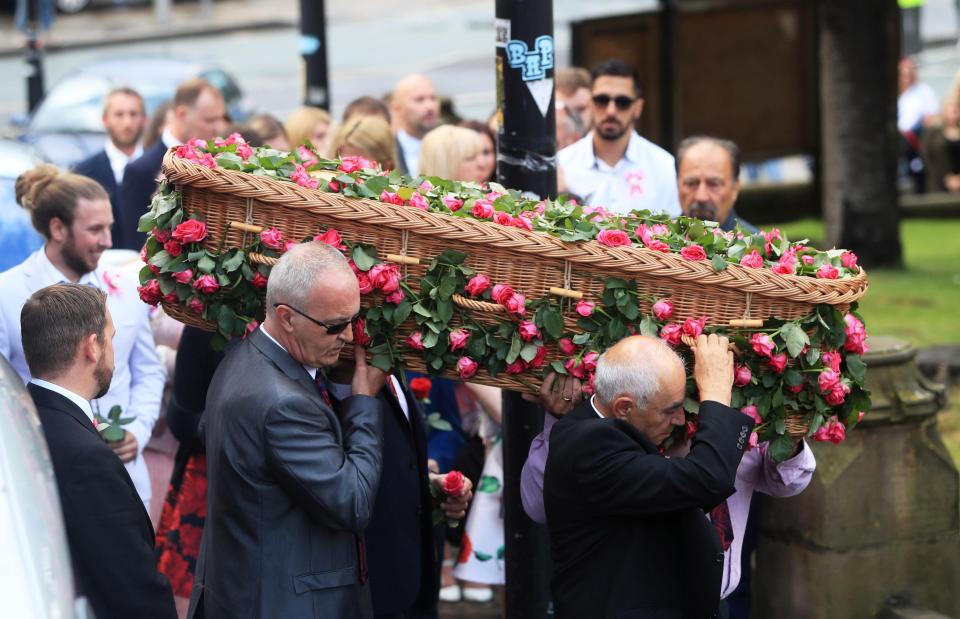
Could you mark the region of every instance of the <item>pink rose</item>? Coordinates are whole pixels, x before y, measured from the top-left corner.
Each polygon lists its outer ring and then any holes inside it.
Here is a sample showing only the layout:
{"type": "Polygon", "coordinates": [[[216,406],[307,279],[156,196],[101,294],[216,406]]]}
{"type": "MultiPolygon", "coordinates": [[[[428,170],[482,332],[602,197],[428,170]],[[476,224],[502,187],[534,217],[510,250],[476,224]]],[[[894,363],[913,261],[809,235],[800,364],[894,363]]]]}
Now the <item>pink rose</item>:
{"type": "Polygon", "coordinates": [[[749,341],[755,353],[762,357],[770,357],[775,349],[776,347],[773,341],[767,333],[755,333],[750,337],[749,341]]]}
{"type": "Polygon", "coordinates": [[[793,275],[796,269],[797,260],[795,255],[791,250],[781,256],[777,263],[771,267],[771,270],[776,273],[784,275],[793,275]]]}
{"type": "Polygon", "coordinates": [[[181,284],[189,284],[192,279],[193,275],[192,269],[187,269],[173,274],[173,279],[177,282],[181,284]]]}
{"type": "Polygon", "coordinates": [[[698,419],[694,419],[686,422],[686,437],[688,441],[692,441],[695,436],[696,432],[698,428],[698,419]]]}
{"type": "Polygon", "coordinates": [[[533,231],[533,224],[528,214],[523,213],[513,220],[513,226],[522,229],[529,231],[533,231]]]}
{"type": "Polygon", "coordinates": [[[313,189],[318,188],[319,184],[318,180],[310,176],[309,173],[304,166],[300,164],[296,164],[295,171],[290,174],[290,179],[300,186],[313,189]]]}
{"type": "Polygon", "coordinates": [[[341,187],[340,183],[334,180],[332,180],[327,183],[327,190],[330,192],[339,192],[341,187]]]}
{"type": "Polygon", "coordinates": [[[159,280],[151,280],[146,284],[138,287],[138,292],[142,301],[148,305],[155,306],[159,303],[162,298],[162,293],[160,289],[159,280]]]}
{"type": "Polygon", "coordinates": [[[204,294],[213,294],[219,290],[220,286],[215,277],[208,274],[200,277],[193,283],[193,287],[204,294]]]}
{"type": "Polygon", "coordinates": [[[509,286],[501,284],[498,284],[493,286],[491,293],[492,300],[497,303],[502,304],[510,297],[514,295],[514,290],[509,286]]]}
{"type": "Polygon", "coordinates": [[[703,247],[697,244],[693,244],[682,248],[680,254],[684,259],[693,261],[704,260],[708,257],[703,247]]]}
{"type": "Polygon", "coordinates": [[[174,304],[178,304],[179,300],[178,296],[175,290],[168,293],[162,297],[162,300],[174,304]]]}
{"type": "Polygon", "coordinates": [[[175,257],[181,255],[182,251],[182,245],[175,240],[172,239],[163,244],[164,249],[170,256],[175,257]]]}
{"type": "Polygon", "coordinates": [[[362,346],[368,345],[373,340],[366,331],[365,326],[365,320],[363,317],[359,317],[353,322],[352,329],[354,342],[362,346]]]}
{"type": "Polygon", "coordinates": [[[835,373],[839,374],[842,357],[838,351],[832,351],[828,350],[821,353],[821,361],[824,367],[832,369],[835,373]]]}
{"type": "Polygon", "coordinates": [[[825,394],[829,392],[840,380],[839,372],[829,368],[822,370],[818,377],[818,384],[821,392],[825,394]]]}
{"type": "Polygon", "coordinates": [[[175,154],[178,158],[186,159],[192,161],[197,161],[199,157],[199,154],[194,147],[188,144],[184,144],[176,147],[175,154]]]}
{"type": "Polygon", "coordinates": [[[754,248],[750,253],[741,257],[739,264],[742,266],[750,268],[762,268],[764,264],[764,259],[754,248]]]}
{"type": "Polygon", "coordinates": [[[705,315],[698,319],[692,318],[686,319],[682,327],[683,334],[693,338],[695,338],[702,334],[707,318],[705,315]]]}
{"type": "Polygon", "coordinates": [[[297,152],[305,167],[311,167],[319,162],[318,161],[316,154],[304,145],[297,146],[297,152]]]}
{"type": "Polygon", "coordinates": [[[368,272],[368,276],[374,287],[386,294],[399,290],[400,274],[399,268],[395,265],[381,262],[373,266],[368,272]]]}
{"type": "Polygon", "coordinates": [[[278,251],[282,249],[284,245],[283,235],[281,231],[275,228],[271,228],[264,230],[260,233],[260,241],[267,247],[278,251]]]}
{"type": "Polygon", "coordinates": [[[748,365],[742,364],[736,364],[734,371],[734,384],[739,387],[743,387],[749,384],[752,379],[752,372],[748,365]]]}
{"type": "Polygon", "coordinates": [[[205,140],[199,138],[195,138],[188,141],[187,144],[196,148],[207,148],[209,143],[205,140]]]}
{"type": "Polygon", "coordinates": [[[347,249],[343,242],[342,237],[338,230],[331,228],[321,234],[318,234],[313,237],[313,241],[324,243],[332,246],[341,251],[347,249]]]}
{"type": "Polygon", "coordinates": [[[825,262],[816,272],[816,277],[824,279],[837,279],[839,275],[839,270],[831,264],[825,262]]]}
{"type": "Polygon", "coordinates": [[[253,149],[249,145],[245,144],[238,144],[236,150],[236,154],[241,157],[242,160],[245,161],[251,156],[253,155],[253,149]]]}
{"type": "Polygon", "coordinates": [[[357,278],[359,290],[361,294],[368,294],[374,290],[374,287],[369,277],[365,272],[360,271],[355,274],[357,278]]]}
{"type": "Polygon", "coordinates": [[[631,245],[630,237],[624,230],[616,230],[606,229],[600,231],[596,237],[598,242],[604,245],[612,247],[623,246],[627,246],[631,245]]]}
{"type": "Polygon", "coordinates": [[[546,358],[547,351],[546,347],[541,346],[537,350],[535,357],[528,363],[528,368],[541,368],[546,358]]]}
{"type": "Polygon", "coordinates": [[[205,306],[202,300],[198,297],[194,296],[195,297],[191,297],[187,304],[188,309],[195,314],[202,316],[205,309],[205,306]]]}
{"type": "Polygon", "coordinates": [[[751,451],[758,446],[759,442],[759,437],[757,432],[752,432],[749,438],[748,442],[746,446],[746,451],[751,451]]]}
{"type": "Polygon", "coordinates": [[[858,423],[860,423],[863,419],[865,415],[865,412],[861,411],[859,413],[858,411],[857,422],[858,423]]]}
{"type": "Polygon", "coordinates": [[[561,338],[558,342],[558,348],[561,353],[565,356],[570,356],[574,355],[577,351],[578,347],[574,344],[570,338],[561,338]]]}
{"type": "Polygon", "coordinates": [[[806,254],[801,256],[801,260],[804,265],[809,266],[813,265],[815,261],[815,257],[812,255],[806,254]]]}
{"type": "Polygon", "coordinates": [[[405,202],[402,197],[400,197],[398,193],[394,192],[389,192],[385,190],[381,194],[379,198],[380,201],[385,203],[403,206],[405,202]]]}
{"type": "Polygon", "coordinates": [[[409,201],[409,205],[415,208],[425,211],[429,211],[429,204],[427,200],[423,195],[418,192],[414,192],[411,197],[409,201]]]}
{"type": "Polygon", "coordinates": [[[586,371],[591,372],[595,371],[597,362],[599,355],[596,351],[590,351],[583,356],[582,362],[584,367],[586,371]]]}
{"type": "Polygon", "coordinates": [[[527,370],[524,364],[524,362],[519,358],[512,363],[511,363],[506,366],[506,372],[509,374],[514,375],[522,373],[527,370]]]}
{"type": "Polygon", "coordinates": [[[833,386],[828,393],[824,395],[826,402],[831,406],[839,406],[843,404],[847,395],[850,393],[850,387],[844,382],[840,381],[833,386]]]}
{"type": "Polygon", "coordinates": [[[207,232],[205,223],[194,219],[188,219],[177,226],[171,235],[173,239],[181,243],[194,243],[203,241],[207,237],[207,232]]]}
{"type": "Polygon", "coordinates": [[[386,302],[392,304],[397,305],[402,302],[405,297],[405,293],[401,288],[390,293],[386,294],[384,298],[386,302]]]}
{"type": "Polygon", "coordinates": [[[250,281],[250,282],[253,287],[262,289],[267,287],[268,278],[264,276],[258,271],[250,281]]]}
{"type": "Polygon", "coordinates": [[[406,342],[409,347],[415,350],[420,351],[424,351],[423,338],[422,333],[418,332],[414,332],[407,338],[406,342]]]}
{"type": "Polygon", "coordinates": [[[583,379],[586,374],[585,369],[582,362],[574,358],[570,358],[563,364],[568,373],[572,376],[579,379],[583,379]]]}
{"type": "Polygon", "coordinates": [[[503,211],[498,211],[494,213],[493,218],[494,223],[501,225],[508,226],[512,226],[514,223],[514,218],[510,214],[503,211]]]}
{"type": "Polygon", "coordinates": [[[587,384],[583,385],[581,389],[582,392],[588,395],[593,395],[595,392],[595,382],[594,384],[595,374],[591,373],[589,376],[587,384]]]}
{"type": "Polygon", "coordinates": [[[245,332],[243,337],[245,338],[254,332],[258,327],[260,323],[255,319],[247,323],[244,330],[245,332]]]}
{"type": "Polygon", "coordinates": [[[430,181],[428,180],[424,180],[420,183],[419,188],[420,190],[428,192],[432,190],[434,187],[430,181]]]}
{"type": "Polygon", "coordinates": [[[494,191],[490,191],[485,195],[485,199],[491,202],[493,202],[503,195],[504,194],[494,191]]]}
{"type": "Polygon", "coordinates": [[[448,195],[441,198],[444,205],[453,212],[460,210],[463,206],[464,202],[463,200],[453,195],[448,195]]]}
{"type": "Polygon", "coordinates": [[[541,335],[539,330],[535,323],[525,320],[520,323],[518,328],[518,332],[522,340],[526,342],[529,342],[540,337],[541,335]]]}
{"type": "Polygon", "coordinates": [[[661,236],[669,234],[669,229],[667,225],[660,223],[655,223],[650,226],[650,230],[653,235],[657,236],[661,236]]]}
{"type": "Polygon", "coordinates": [[[752,404],[740,408],[741,412],[753,418],[756,424],[760,424],[764,422],[756,406],[752,404]]]}
{"type": "Polygon", "coordinates": [[[478,369],[478,365],[476,361],[466,356],[464,356],[459,358],[456,364],[456,368],[461,379],[466,380],[474,376],[478,369]]]}
{"type": "Polygon", "coordinates": [[[682,325],[678,323],[668,323],[662,328],[659,337],[672,346],[676,346],[680,344],[683,331],[682,325]]]}
{"type": "Polygon", "coordinates": [[[507,298],[503,305],[510,313],[520,316],[523,316],[525,312],[525,297],[521,294],[516,293],[507,298]]]}
{"type": "Polygon", "coordinates": [[[216,161],[214,157],[211,153],[204,153],[195,161],[200,165],[208,168],[213,169],[217,167],[216,161]]]}
{"type": "Polygon", "coordinates": [[[470,333],[463,329],[456,329],[451,331],[449,335],[450,350],[455,351],[464,348],[469,341],[470,333]]]}
{"type": "Polygon", "coordinates": [[[856,254],[849,251],[847,251],[840,255],[842,267],[849,269],[853,269],[858,268],[858,263],[857,265],[858,258],[856,254]]]}
{"type": "Polygon", "coordinates": [[[577,304],[575,310],[580,316],[585,317],[589,317],[595,312],[596,303],[580,299],[577,304]]]}
{"type": "Polygon", "coordinates": [[[662,299],[653,304],[652,309],[655,318],[660,321],[665,321],[672,317],[674,310],[673,304],[668,300],[662,299]]]}
{"type": "Polygon", "coordinates": [[[374,169],[377,164],[360,156],[347,156],[341,158],[341,162],[337,169],[348,174],[365,169],[374,169]]]}
{"type": "Polygon", "coordinates": [[[489,219],[493,217],[495,211],[492,203],[486,200],[476,200],[472,208],[471,212],[473,216],[479,219],[489,219]]]}
{"type": "Polygon", "coordinates": [[[478,297],[484,293],[490,286],[491,282],[484,274],[478,274],[471,278],[465,287],[467,293],[474,297],[478,297]]]}
{"type": "Polygon", "coordinates": [[[801,385],[791,386],[787,386],[786,389],[791,393],[795,394],[799,394],[803,389],[804,388],[802,384],[801,385]]]}
{"type": "Polygon", "coordinates": [[[158,243],[162,244],[169,240],[171,236],[170,231],[165,229],[161,230],[156,228],[154,228],[151,233],[154,237],[158,243]]]}
{"type": "Polygon", "coordinates": [[[866,333],[864,324],[852,314],[848,313],[844,317],[847,338],[843,349],[856,354],[864,354],[869,350],[865,342],[866,338],[866,333]]]}
{"type": "Polygon", "coordinates": [[[767,360],[768,365],[777,375],[781,374],[785,371],[787,364],[787,356],[784,352],[779,354],[771,355],[767,360]]]}
{"type": "Polygon", "coordinates": [[[830,442],[834,444],[840,444],[845,438],[845,427],[838,421],[836,417],[832,417],[820,427],[813,436],[814,440],[824,442],[830,442]]]}

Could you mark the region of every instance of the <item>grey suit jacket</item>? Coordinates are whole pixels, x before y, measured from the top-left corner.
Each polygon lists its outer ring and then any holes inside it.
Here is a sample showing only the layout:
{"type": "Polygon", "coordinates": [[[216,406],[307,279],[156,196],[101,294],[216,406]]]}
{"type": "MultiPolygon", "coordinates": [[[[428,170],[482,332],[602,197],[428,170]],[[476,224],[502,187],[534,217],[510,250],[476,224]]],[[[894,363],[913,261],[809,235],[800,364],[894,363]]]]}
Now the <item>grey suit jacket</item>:
{"type": "Polygon", "coordinates": [[[203,420],[208,472],[208,511],[188,617],[220,618],[312,617],[365,618],[372,616],[368,586],[361,581],[358,539],[369,522],[376,497],[382,461],[382,434],[378,400],[369,396],[353,396],[343,401],[336,414],[321,398],[307,371],[259,329],[227,354],[211,381],[203,420]]]}

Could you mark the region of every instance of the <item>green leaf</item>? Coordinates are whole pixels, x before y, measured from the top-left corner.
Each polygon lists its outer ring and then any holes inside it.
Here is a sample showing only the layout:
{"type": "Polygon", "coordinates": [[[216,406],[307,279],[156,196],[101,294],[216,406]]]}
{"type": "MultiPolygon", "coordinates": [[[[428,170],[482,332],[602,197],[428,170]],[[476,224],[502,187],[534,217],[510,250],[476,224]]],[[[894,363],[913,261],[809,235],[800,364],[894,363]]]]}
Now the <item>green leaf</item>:
{"type": "Polygon", "coordinates": [[[687,397],[683,403],[684,410],[688,413],[693,414],[698,414],[700,406],[699,403],[691,398],[687,397]]]}
{"type": "Polygon", "coordinates": [[[542,326],[549,336],[556,339],[562,337],[564,326],[564,320],[562,314],[555,308],[551,306],[543,309],[542,326]]]}
{"type": "Polygon", "coordinates": [[[807,335],[800,326],[795,323],[787,322],[781,328],[781,335],[786,343],[788,355],[794,358],[800,354],[804,346],[810,343],[807,335]]]}
{"type": "Polygon", "coordinates": [[[225,303],[220,305],[220,307],[217,318],[218,328],[221,333],[232,333],[236,319],[236,315],[232,309],[225,303]]]}
{"type": "Polygon", "coordinates": [[[394,327],[397,327],[407,320],[412,310],[413,305],[410,301],[405,299],[396,307],[391,322],[394,327]]]}
{"type": "Polygon", "coordinates": [[[789,368],[784,371],[783,378],[785,385],[793,387],[801,385],[803,381],[803,377],[800,371],[793,368],[789,368]]]}
{"type": "Polygon", "coordinates": [[[532,342],[524,344],[520,352],[520,358],[527,362],[531,361],[535,358],[539,348],[537,345],[532,342]]]}
{"type": "Polygon", "coordinates": [[[640,323],[640,334],[646,336],[656,337],[658,333],[658,325],[651,316],[645,314],[640,323]]]}
{"type": "Polygon", "coordinates": [[[807,365],[811,366],[815,364],[819,361],[820,357],[820,352],[819,348],[811,347],[808,351],[806,355],[806,359],[807,365]]]}
{"type": "Polygon", "coordinates": [[[506,363],[509,364],[515,362],[519,355],[522,348],[522,342],[518,336],[514,335],[511,341],[511,344],[505,359],[506,363]]]}
{"type": "Polygon", "coordinates": [[[468,258],[466,253],[450,249],[449,248],[436,257],[436,261],[441,264],[456,266],[461,264],[468,258]]]}
{"type": "Polygon", "coordinates": [[[859,384],[863,384],[867,367],[860,355],[848,355],[846,358],[846,363],[847,369],[853,379],[859,384]]]}
{"type": "Polygon", "coordinates": [[[625,289],[629,287],[629,283],[625,279],[613,277],[610,277],[605,280],[604,288],[605,290],[620,289],[625,289]]]}
{"type": "Polygon", "coordinates": [[[371,365],[383,371],[389,371],[392,365],[390,356],[386,354],[377,354],[372,357],[371,361],[371,365]]]}
{"type": "Polygon", "coordinates": [[[711,263],[715,271],[722,271],[726,269],[728,264],[724,256],[720,254],[716,254],[711,258],[711,263]]]}
{"type": "Polygon", "coordinates": [[[244,262],[246,257],[244,251],[237,250],[228,258],[223,263],[223,267],[225,271],[230,272],[236,271],[244,262]]]}
{"type": "Polygon", "coordinates": [[[563,375],[567,375],[568,373],[562,362],[558,360],[553,360],[550,365],[551,369],[558,374],[563,375]]]}
{"type": "Polygon", "coordinates": [[[365,189],[375,196],[378,199],[382,192],[388,188],[389,184],[389,178],[378,176],[374,176],[367,179],[360,187],[365,189]]]}
{"type": "Polygon", "coordinates": [[[768,451],[773,459],[779,462],[786,460],[791,454],[794,448],[791,437],[787,434],[783,434],[771,441],[769,445],[768,451]]]}
{"type": "Polygon", "coordinates": [[[376,262],[376,249],[368,246],[357,244],[353,249],[351,255],[354,262],[361,271],[368,271],[376,262]]]}
{"type": "Polygon", "coordinates": [[[197,261],[197,267],[202,273],[210,274],[215,270],[216,264],[212,257],[208,254],[205,254],[201,259],[197,261]]]}
{"type": "MultiPolygon", "coordinates": [[[[437,332],[430,330],[424,336],[422,341],[423,345],[426,349],[432,349],[436,345],[439,340],[439,336],[437,332]]],[[[429,326],[433,323],[429,323],[428,326],[429,326]]]]}
{"type": "Polygon", "coordinates": [[[413,311],[417,314],[428,318],[432,318],[432,313],[425,307],[419,302],[413,306],[413,311]]]}
{"type": "Polygon", "coordinates": [[[500,490],[501,484],[497,477],[488,475],[483,475],[478,483],[477,492],[494,493],[500,490]]]}
{"type": "Polygon", "coordinates": [[[581,345],[585,344],[590,341],[591,337],[590,333],[578,333],[572,338],[572,342],[577,345],[581,345]]]}
{"type": "Polygon", "coordinates": [[[485,562],[492,559],[492,555],[479,551],[474,551],[473,553],[476,559],[481,562],[485,562]]]}
{"type": "Polygon", "coordinates": [[[441,299],[449,299],[455,293],[456,289],[457,279],[455,275],[451,273],[447,273],[441,277],[439,289],[439,294],[441,299]]]}

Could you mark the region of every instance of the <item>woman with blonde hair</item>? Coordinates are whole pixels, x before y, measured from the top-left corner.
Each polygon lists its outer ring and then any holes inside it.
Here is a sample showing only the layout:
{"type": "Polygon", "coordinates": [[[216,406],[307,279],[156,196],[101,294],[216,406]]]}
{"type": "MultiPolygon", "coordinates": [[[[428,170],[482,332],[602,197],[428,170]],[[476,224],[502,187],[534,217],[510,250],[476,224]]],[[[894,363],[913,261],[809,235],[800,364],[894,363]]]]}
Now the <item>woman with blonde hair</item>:
{"type": "Polygon", "coordinates": [[[309,142],[318,153],[326,152],[327,139],[332,117],[327,111],[317,107],[305,106],[299,108],[289,115],[284,125],[290,147],[293,148],[309,142]]]}
{"type": "Polygon", "coordinates": [[[392,170],[395,166],[397,158],[396,143],[389,125],[383,118],[375,116],[354,116],[340,127],[333,139],[330,148],[331,155],[335,157],[360,156],[378,163],[385,170],[392,170]]]}
{"type": "Polygon", "coordinates": [[[481,183],[486,181],[485,172],[481,166],[480,155],[484,148],[483,138],[474,130],[456,126],[444,125],[431,130],[424,136],[421,147],[420,172],[421,176],[436,176],[446,179],[481,183]]]}

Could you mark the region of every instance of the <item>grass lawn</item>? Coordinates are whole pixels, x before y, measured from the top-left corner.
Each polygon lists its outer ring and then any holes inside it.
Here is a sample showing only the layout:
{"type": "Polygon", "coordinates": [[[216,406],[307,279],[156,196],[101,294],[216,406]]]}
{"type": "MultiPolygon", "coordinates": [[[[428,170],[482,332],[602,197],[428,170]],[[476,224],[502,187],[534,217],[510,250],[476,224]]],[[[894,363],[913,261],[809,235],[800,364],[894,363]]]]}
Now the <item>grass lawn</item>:
{"type": "MultiPolygon", "coordinates": [[[[901,240],[904,252],[904,268],[899,270],[888,269],[868,271],[869,289],[859,305],[869,333],[893,336],[910,342],[919,348],[942,344],[960,344],[960,327],[956,318],[960,315],[960,219],[909,219],[901,223],[901,240]]],[[[802,220],[778,226],[792,239],[809,238],[814,246],[821,246],[825,235],[821,220],[802,220]]]]}

